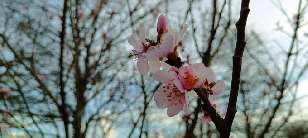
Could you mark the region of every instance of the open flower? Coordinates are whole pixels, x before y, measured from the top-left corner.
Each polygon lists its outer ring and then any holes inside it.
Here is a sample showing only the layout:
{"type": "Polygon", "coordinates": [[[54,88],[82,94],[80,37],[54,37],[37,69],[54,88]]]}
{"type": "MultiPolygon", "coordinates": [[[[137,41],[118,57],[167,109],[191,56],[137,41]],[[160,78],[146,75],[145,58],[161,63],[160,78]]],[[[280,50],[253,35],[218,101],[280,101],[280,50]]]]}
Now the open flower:
{"type": "Polygon", "coordinates": [[[202,78],[205,78],[206,74],[205,73],[206,67],[201,63],[197,63],[199,64],[193,64],[180,67],[179,69],[175,67],[171,67],[166,71],[159,71],[154,74],[153,77],[156,80],[166,84],[167,83],[172,83],[182,92],[186,92],[192,90],[193,88],[197,88],[201,87],[204,81],[203,82],[202,78]]]}
{"type": "Polygon", "coordinates": [[[170,118],[171,117],[177,114],[181,111],[186,111],[188,107],[188,101],[186,93],[182,93],[175,85],[171,83],[169,83],[161,85],[155,93],[154,95],[154,99],[158,107],[163,108],[167,108],[167,114],[170,118]]]}
{"type": "Polygon", "coordinates": [[[157,41],[150,40],[148,37],[148,30],[142,26],[134,33],[130,36],[128,42],[133,46],[134,46],[133,54],[137,59],[137,65],[138,69],[141,74],[146,74],[147,72],[151,72],[156,73],[154,72],[159,71],[161,65],[161,61],[164,61],[164,59],[169,58],[177,58],[178,56],[178,48],[181,44],[181,36],[177,31],[171,30],[168,29],[168,24],[166,16],[162,15],[161,14],[158,18],[157,25],[157,41]]]}
{"type": "Polygon", "coordinates": [[[133,52],[137,59],[137,67],[140,73],[143,74],[145,74],[150,71],[148,70],[154,71],[159,70],[158,58],[155,57],[155,54],[153,54],[153,55],[150,61],[148,60],[149,54],[147,53],[154,53],[152,52],[149,51],[155,51],[156,47],[155,49],[156,45],[152,43],[154,42],[149,41],[148,36],[148,29],[147,29],[143,26],[141,26],[138,30],[131,35],[128,40],[129,44],[133,46],[134,48],[133,52]]]}
{"type": "Polygon", "coordinates": [[[168,24],[167,17],[163,15],[161,15],[158,17],[157,26],[157,39],[158,47],[154,48],[150,54],[149,52],[149,58],[151,59],[155,59],[155,61],[158,57],[160,61],[161,60],[165,58],[169,58],[171,56],[179,57],[177,52],[178,48],[181,44],[181,41],[182,37],[179,32],[168,28],[168,24]]]}
{"type": "Polygon", "coordinates": [[[159,49],[161,55],[159,56],[163,57],[167,57],[171,55],[178,56],[177,53],[178,48],[181,44],[181,36],[177,31],[171,30],[169,31],[163,35],[160,41],[161,41],[161,43],[159,49]]]}

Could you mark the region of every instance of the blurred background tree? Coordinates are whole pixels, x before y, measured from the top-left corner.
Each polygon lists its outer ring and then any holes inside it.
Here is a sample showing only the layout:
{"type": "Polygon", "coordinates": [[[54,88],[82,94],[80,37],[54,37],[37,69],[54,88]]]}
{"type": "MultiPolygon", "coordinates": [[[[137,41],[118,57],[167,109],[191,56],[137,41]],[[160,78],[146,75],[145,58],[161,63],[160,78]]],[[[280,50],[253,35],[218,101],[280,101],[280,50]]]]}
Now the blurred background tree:
{"type": "MultiPolygon", "coordinates": [[[[233,50],[235,46],[236,36],[235,23],[239,16],[240,1],[222,0],[155,0],[151,1],[133,0],[63,0],[59,1],[37,0],[2,0],[0,4],[0,95],[0,134],[5,137],[95,137],[217,137],[218,135],[213,124],[206,124],[201,122],[199,118],[203,115],[197,103],[200,102],[196,96],[192,96],[190,100],[190,114],[170,118],[166,116],[165,112],[157,108],[152,99],[153,94],[159,85],[148,76],[141,76],[136,69],[134,60],[130,55],[132,48],[127,42],[127,38],[141,23],[152,28],[151,33],[155,32],[156,17],[161,13],[167,15],[170,27],[177,29],[187,24],[188,30],[184,36],[182,55],[186,63],[202,62],[214,68],[220,78],[226,82],[226,91],[216,98],[221,114],[225,113],[227,98],[229,94],[231,75],[233,50]]],[[[308,2],[303,0],[295,0],[297,10],[293,13],[288,12],[280,0],[273,0],[272,3],[284,17],[285,24],[277,23],[277,28],[273,28],[273,35],[279,36],[279,40],[268,40],[252,26],[247,26],[247,45],[243,59],[243,64],[237,113],[232,130],[232,137],[293,137],[292,131],[298,131],[298,137],[305,137],[305,125],[300,123],[302,119],[298,116],[303,110],[299,108],[300,102],[304,97],[299,96],[299,84],[307,78],[308,59],[307,36],[305,29],[308,21],[305,20],[308,2]]],[[[252,14],[263,11],[251,11],[252,14]]]]}

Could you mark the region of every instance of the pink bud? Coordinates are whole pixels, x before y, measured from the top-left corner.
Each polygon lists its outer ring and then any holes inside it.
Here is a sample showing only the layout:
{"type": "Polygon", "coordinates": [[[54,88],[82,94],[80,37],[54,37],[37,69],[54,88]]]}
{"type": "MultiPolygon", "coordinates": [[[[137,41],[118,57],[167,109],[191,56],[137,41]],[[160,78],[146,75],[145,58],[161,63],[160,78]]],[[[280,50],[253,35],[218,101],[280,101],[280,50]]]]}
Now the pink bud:
{"type": "Polygon", "coordinates": [[[168,26],[167,17],[163,15],[160,15],[158,18],[157,27],[157,31],[159,36],[168,31],[168,26]]]}

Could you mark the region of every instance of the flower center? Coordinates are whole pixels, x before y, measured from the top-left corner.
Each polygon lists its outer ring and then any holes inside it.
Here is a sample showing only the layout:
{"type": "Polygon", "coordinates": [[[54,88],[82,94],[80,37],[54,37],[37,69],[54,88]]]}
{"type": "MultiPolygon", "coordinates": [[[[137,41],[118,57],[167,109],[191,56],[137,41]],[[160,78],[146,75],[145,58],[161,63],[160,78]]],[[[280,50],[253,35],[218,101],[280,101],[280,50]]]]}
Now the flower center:
{"type": "Polygon", "coordinates": [[[192,89],[197,82],[198,80],[197,76],[195,76],[189,72],[187,71],[185,72],[184,73],[183,80],[185,84],[187,89],[192,89]]]}

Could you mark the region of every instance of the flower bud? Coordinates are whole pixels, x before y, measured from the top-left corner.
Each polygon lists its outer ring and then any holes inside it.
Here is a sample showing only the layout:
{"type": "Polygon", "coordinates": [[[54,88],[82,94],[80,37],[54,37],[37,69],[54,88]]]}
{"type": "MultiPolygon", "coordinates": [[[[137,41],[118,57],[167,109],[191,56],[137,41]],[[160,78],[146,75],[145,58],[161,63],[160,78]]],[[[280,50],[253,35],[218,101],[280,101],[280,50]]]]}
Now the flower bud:
{"type": "Polygon", "coordinates": [[[160,37],[162,34],[167,32],[168,30],[168,26],[167,17],[163,15],[161,15],[158,17],[157,28],[157,32],[160,37]]]}

